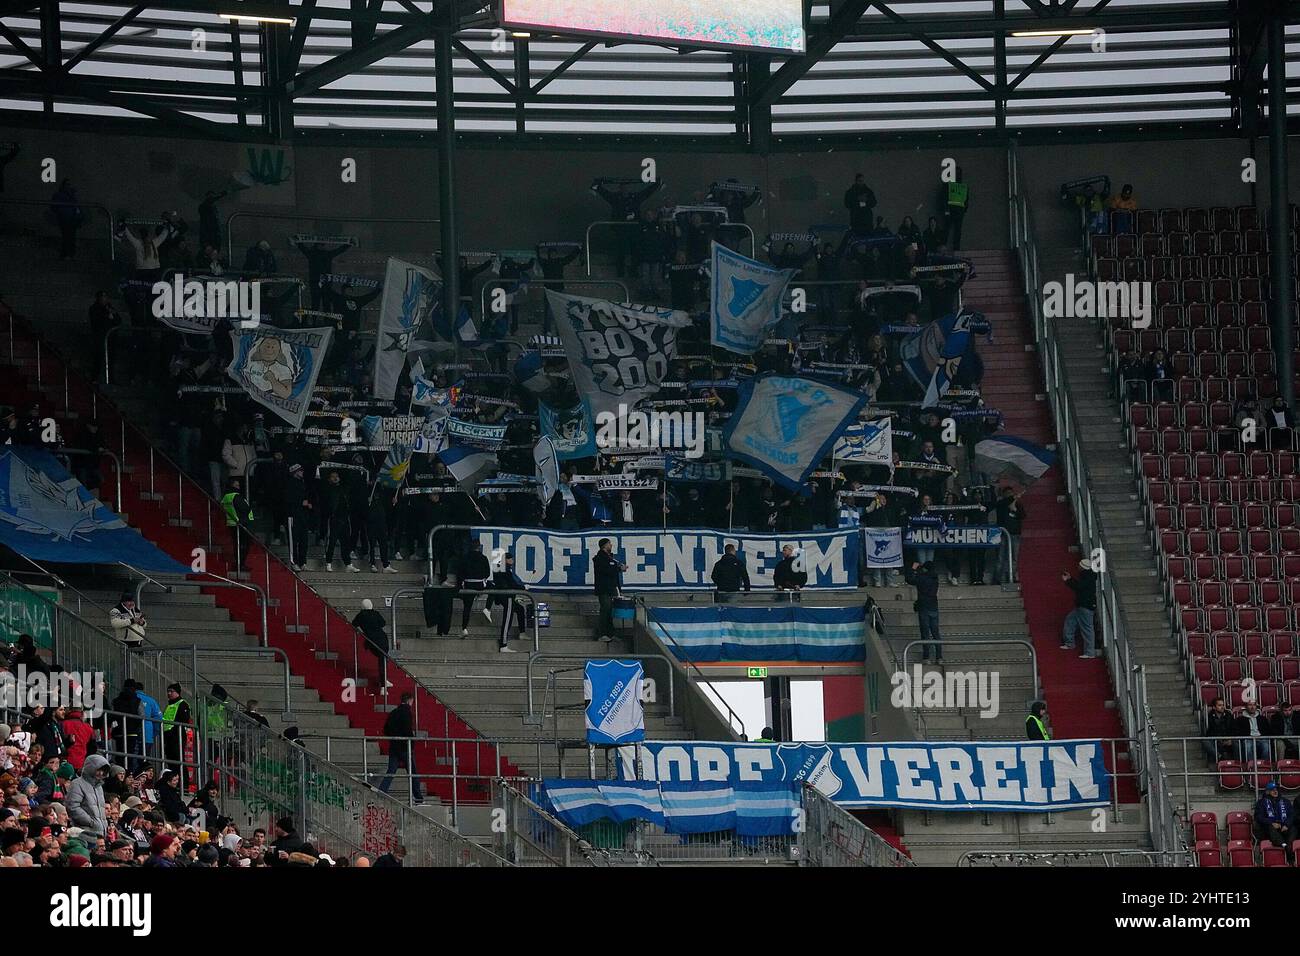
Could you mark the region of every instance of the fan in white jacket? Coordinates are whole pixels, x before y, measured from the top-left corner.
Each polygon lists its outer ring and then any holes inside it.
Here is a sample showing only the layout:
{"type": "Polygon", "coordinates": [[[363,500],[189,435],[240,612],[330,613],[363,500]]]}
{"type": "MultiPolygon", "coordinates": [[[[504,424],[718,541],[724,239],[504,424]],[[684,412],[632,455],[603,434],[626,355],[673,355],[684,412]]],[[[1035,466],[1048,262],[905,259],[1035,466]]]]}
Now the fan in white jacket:
{"type": "Polygon", "coordinates": [[[117,638],[128,647],[137,647],[143,643],[147,624],[144,614],[136,606],[133,594],[123,594],[121,601],[110,610],[110,623],[117,638]]]}

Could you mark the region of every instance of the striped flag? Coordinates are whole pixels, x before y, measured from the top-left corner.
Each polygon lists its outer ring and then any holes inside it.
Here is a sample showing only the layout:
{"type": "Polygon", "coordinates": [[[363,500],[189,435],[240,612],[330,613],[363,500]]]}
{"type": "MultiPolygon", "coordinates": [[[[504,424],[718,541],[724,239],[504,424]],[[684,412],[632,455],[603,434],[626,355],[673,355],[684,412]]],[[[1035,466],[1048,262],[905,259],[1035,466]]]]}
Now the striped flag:
{"type": "Polygon", "coordinates": [[[1056,461],[1056,454],[1043,447],[1016,436],[1001,435],[980,441],[975,447],[975,469],[984,473],[992,479],[1005,477],[1012,479],[1026,488],[1048,471],[1056,461]]]}

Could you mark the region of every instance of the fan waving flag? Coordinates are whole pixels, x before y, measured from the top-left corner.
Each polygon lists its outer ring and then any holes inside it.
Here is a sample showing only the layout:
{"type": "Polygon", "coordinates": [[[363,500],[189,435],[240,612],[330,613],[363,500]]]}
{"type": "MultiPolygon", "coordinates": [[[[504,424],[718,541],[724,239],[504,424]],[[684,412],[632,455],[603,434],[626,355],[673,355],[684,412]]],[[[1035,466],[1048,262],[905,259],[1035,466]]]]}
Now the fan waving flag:
{"type": "Polygon", "coordinates": [[[116,513],[93,497],[47,450],[26,446],[8,446],[0,456],[0,544],[31,560],[66,563],[125,564],[144,571],[186,573],[191,569],[168,556],[126,524],[116,513]]]}
{"type": "Polygon", "coordinates": [[[295,428],[301,428],[309,408],[314,388],[331,340],[333,328],[290,330],[261,325],[251,330],[230,332],[234,355],[226,373],[244,388],[250,398],[274,412],[295,428]]]}
{"type": "Polygon", "coordinates": [[[711,344],[741,354],[752,354],[760,348],[768,330],[779,322],[782,316],[782,297],[796,270],[790,269],[776,269],[732,251],[715,241],[712,245],[712,289],[711,344]]]}
{"type": "Polygon", "coordinates": [[[724,432],[724,445],[728,456],[753,465],[780,484],[793,490],[801,490],[813,470],[831,451],[837,439],[855,419],[868,400],[863,394],[812,380],[768,373],[744,383],[739,391],[739,403],[724,432]]]}
{"type": "Polygon", "coordinates": [[[372,393],[374,397],[392,400],[408,354],[414,346],[429,348],[437,347],[432,326],[435,310],[439,309],[442,292],[442,278],[433,270],[390,257],[387,262],[374,361],[372,393]]]}
{"type": "Polygon", "coordinates": [[[984,319],[979,313],[963,310],[930,323],[904,341],[899,347],[899,356],[912,378],[926,391],[922,407],[934,406],[950,387],[969,344],[971,322],[984,319]]]}
{"type": "Polygon", "coordinates": [[[979,441],[975,447],[975,469],[984,473],[993,479],[1007,476],[1026,488],[1048,471],[1056,461],[1056,455],[1047,449],[1021,438],[1005,435],[979,441]]]}
{"type": "Polygon", "coordinates": [[[885,418],[874,421],[857,423],[849,426],[835,443],[833,454],[834,460],[855,463],[891,465],[893,460],[892,431],[892,419],[885,418]]]}

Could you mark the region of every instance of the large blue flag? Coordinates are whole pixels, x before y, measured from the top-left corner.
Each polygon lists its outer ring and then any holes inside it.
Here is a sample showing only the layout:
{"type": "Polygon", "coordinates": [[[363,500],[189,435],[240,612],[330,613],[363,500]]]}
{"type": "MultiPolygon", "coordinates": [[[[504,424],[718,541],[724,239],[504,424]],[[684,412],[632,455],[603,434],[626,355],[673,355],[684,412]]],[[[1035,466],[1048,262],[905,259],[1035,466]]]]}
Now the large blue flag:
{"type": "Polygon", "coordinates": [[[711,344],[740,354],[752,354],[760,348],[768,330],[779,322],[782,316],[782,296],[796,270],[774,268],[735,252],[714,241],[712,245],[712,279],[711,344]]]}
{"type": "Polygon", "coordinates": [[[984,319],[979,313],[962,310],[930,323],[900,344],[899,353],[904,365],[912,377],[926,392],[922,407],[934,406],[946,392],[956,376],[958,367],[969,345],[972,321],[984,319]]]}
{"type": "Polygon", "coordinates": [[[553,408],[542,401],[538,402],[539,421],[542,433],[553,441],[556,457],[560,460],[593,457],[597,454],[596,432],[589,404],[584,396],[575,406],[568,408],[553,408]]]}
{"type": "Polygon", "coordinates": [[[250,398],[274,412],[295,428],[301,428],[309,409],[314,388],[334,330],[330,327],[294,330],[279,329],[265,324],[249,330],[236,329],[231,331],[234,355],[226,373],[244,388],[250,398]]]}
{"type": "Polygon", "coordinates": [[[800,490],[813,470],[832,449],[836,440],[857,417],[868,398],[861,393],[808,379],[767,373],[741,384],[737,408],[724,431],[724,446],[728,456],[751,464],[782,485],[793,490],[800,490]]]}
{"type": "Polygon", "coordinates": [[[122,563],[138,569],[157,572],[186,573],[191,569],[168,556],[125,524],[110,508],[98,501],[46,450],[27,446],[7,446],[0,457],[0,544],[31,560],[67,563],[106,564],[122,563]]]}

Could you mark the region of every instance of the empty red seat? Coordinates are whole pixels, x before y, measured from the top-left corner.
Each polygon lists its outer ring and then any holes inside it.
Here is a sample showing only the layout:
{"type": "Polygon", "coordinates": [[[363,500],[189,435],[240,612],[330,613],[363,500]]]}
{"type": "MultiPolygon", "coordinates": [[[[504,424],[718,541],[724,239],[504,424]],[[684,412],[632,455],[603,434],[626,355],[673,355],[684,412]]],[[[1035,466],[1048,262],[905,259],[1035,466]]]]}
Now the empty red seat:
{"type": "Polygon", "coordinates": [[[1248,840],[1236,840],[1228,842],[1227,853],[1230,867],[1239,868],[1256,866],[1253,843],[1248,840]]]}
{"type": "Polygon", "coordinates": [[[1222,852],[1216,842],[1206,841],[1196,841],[1195,848],[1198,867],[1223,867],[1222,852]]]}
{"type": "Polygon", "coordinates": [[[1277,761],[1276,768],[1278,781],[1281,789],[1291,791],[1300,790],[1300,760],[1287,758],[1277,761]]]}
{"type": "Polygon", "coordinates": [[[1225,824],[1227,831],[1227,837],[1229,841],[1251,841],[1253,837],[1253,818],[1250,812],[1241,810],[1227,812],[1225,819],[1225,824]]]}
{"type": "Polygon", "coordinates": [[[1279,846],[1274,846],[1268,842],[1261,845],[1261,853],[1262,865],[1265,867],[1285,867],[1289,865],[1286,858],[1286,852],[1284,848],[1279,846]]]}

